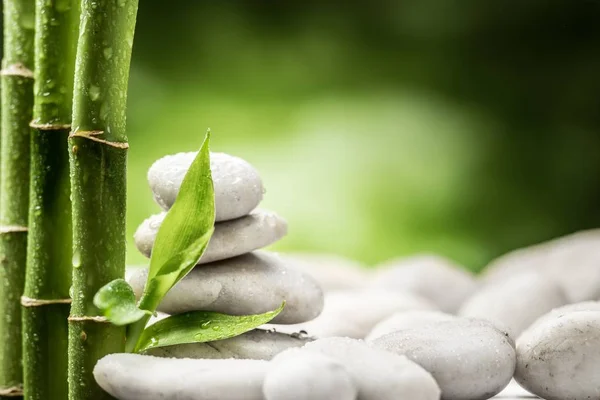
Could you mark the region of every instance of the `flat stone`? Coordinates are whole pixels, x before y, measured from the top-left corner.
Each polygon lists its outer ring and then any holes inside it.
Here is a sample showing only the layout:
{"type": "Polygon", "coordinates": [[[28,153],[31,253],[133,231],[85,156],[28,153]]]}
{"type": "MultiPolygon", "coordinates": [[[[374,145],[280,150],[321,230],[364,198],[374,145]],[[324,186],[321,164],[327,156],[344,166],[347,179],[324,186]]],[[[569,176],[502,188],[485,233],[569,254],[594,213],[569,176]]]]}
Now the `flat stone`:
{"type": "Polygon", "coordinates": [[[405,329],[421,328],[432,323],[445,321],[456,320],[456,316],[437,311],[419,310],[421,311],[407,311],[396,313],[376,324],[369,334],[366,338],[367,341],[372,341],[385,335],[405,329]]]}
{"type": "Polygon", "coordinates": [[[346,337],[358,339],[363,339],[373,328],[379,322],[397,312],[412,310],[432,310],[436,307],[427,300],[410,293],[399,293],[382,291],[341,291],[328,293],[325,297],[325,305],[321,314],[315,319],[306,323],[286,326],[268,325],[279,331],[290,333],[304,330],[308,335],[321,338],[330,337],[346,337]]]}
{"type": "Polygon", "coordinates": [[[600,229],[579,232],[529,247],[513,251],[491,262],[485,269],[482,276],[482,283],[487,284],[493,284],[522,271],[536,271],[555,281],[563,290],[569,303],[576,303],[584,301],[600,299],[600,247],[600,229]]]}
{"type": "MultiPolygon", "coordinates": [[[[159,305],[158,310],[166,313],[173,314],[199,310],[219,312],[234,315],[246,315],[263,313],[277,309],[285,299],[286,303],[284,310],[272,321],[283,324],[292,324],[308,321],[318,316],[323,309],[323,293],[314,280],[302,272],[288,266],[277,254],[264,251],[256,251],[235,258],[195,267],[190,273],[170,290],[159,305]]],[[[141,296],[147,277],[147,269],[141,269],[128,280],[137,296],[141,296]]]]}
{"type": "MultiPolygon", "coordinates": [[[[333,358],[345,366],[358,388],[359,394],[357,400],[397,400],[401,399],[420,400],[438,400],[440,395],[440,389],[431,375],[421,367],[403,356],[370,347],[364,341],[346,338],[327,338],[317,340],[304,346],[300,351],[315,352],[333,358]]],[[[297,349],[287,350],[294,351],[297,349]]]]}
{"type": "MultiPolygon", "coordinates": [[[[286,221],[274,213],[262,210],[255,210],[249,215],[233,220],[215,224],[215,229],[208,246],[199,263],[200,264],[208,263],[238,256],[267,246],[274,243],[285,236],[287,232],[287,225],[286,221]]],[[[134,240],[137,248],[145,257],[150,257],[156,236],[167,213],[163,212],[146,219],[138,228],[134,235],[134,240]]]]}
{"type": "Polygon", "coordinates": [[[516,338],[538,318],[554,308],[564,305],[567,300],[560,286],[551,279],[536,272],[523,272],[491,285],[484,286],[467,301],[463,305],[458,314],[462,316],[486,319],[508,329],[512,337],[516,338]]]}
{"type": "Polygon", "coordinates": [[[368,285],[371,275],[370,271],[366,269],[366,267],[355,261],[332,254],[304,253],[285,253],[280,256],[293,262],[295,266],[314,278],[319,284],[325,292],[363,288],[368,285]]]}
{"type": "Polygon", "coordinates": [[[172,359],[122,353],[109,355],[99,360],[94,369],[94,377],[101,388],[114,397],[120,400],[216,400],[263,400],[262,385],[269,366],[268,361],[254,360],[206,360],[172,359]]]}
{"type": "Polygon", "coordinates": [[[405,356],[417,363],[433,375],[441,389],[443,400],[477,400],[491,398],[505,388],[512,378],[516,361],[514,345],[508,334],[497,329],[488,321],[469,319],[459,319],[451,321],[433,323],[420,328],[403,330],[380,337],[371,343],[375,347],[405,356]]]}
{"type": "Polygon", "coordinates": [[[465,299],[469,297],[476,289],[478,285],[476,280],[470,272],[447,259],[436,255],[423,254],[390,261],[378,267],[372,283],[374,287],[405,292],[409,291],[431,300],[435,303],[440,310],[450,313],[456,312],[465,299]]]}
{"type": "Polygon", "coordinates": [[[232,338],[208,343],[194,343],[177,345],[152,349],[146,352],[146,354],[160,357],[177,358],[206,359],[247,359],[270,360],[278,354],[290,348],[302,347],[313,339],[305,335],[292,335],[264,330],[256,329],[232,338]]]}
{"type": "Polygon", "coordinates": [[[275,357],[265,378],[263,389],[266,400],[355,400],[358,394],[358,390],[347,369],[339,362],[333,359],[317,353],[303,352],[288,352],[275,357]]]}
{"type": "Polygon", "coordinates": [[[517,366],[514,378],[527,390],[532,393],[549,400],[582,399],[600,399],[600,311],[574,311],[555,318],[549,318],[529,329],[517,340],[517,366]]]}
{"type": "MultiPolygon", "coordinates": [[[[226,221],[244,216],[257,207],[263,197],[264,189],[260,176],[255,168],[243,159],[223,153],[211,153],[210,162],[215,195],[216,221],[226,221]]],[[[156,202],[167,211],[174,203],[184,177],[196,156],[197,152],[188,152],[166,156],[156,161],[150,168],[148,172],[148,181],[156,202]]]]}

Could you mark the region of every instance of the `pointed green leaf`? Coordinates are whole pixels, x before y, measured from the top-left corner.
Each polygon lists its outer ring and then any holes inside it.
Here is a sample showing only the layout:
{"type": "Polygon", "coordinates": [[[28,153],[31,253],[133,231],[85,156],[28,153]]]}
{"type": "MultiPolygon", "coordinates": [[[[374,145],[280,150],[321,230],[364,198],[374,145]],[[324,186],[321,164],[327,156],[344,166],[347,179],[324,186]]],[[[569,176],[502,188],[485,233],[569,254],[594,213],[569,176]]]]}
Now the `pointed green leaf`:
{"type": "Polygon", "coordinates": [[[209,150],[210,132],[207,132],[206,137],[199,152],[187,172],[185,176],[174,204],[167,214],[157,234],[152,251],[148,278],[142,303],[143,307],[155,308],[166,293],[194,267],[204,253],[214,229],[215,211],[214,191],[210,167],[210,155],[209,150]]]}
{"type": "Polygon", "coordinates": [[[167,214],[157,234],[152,251],[149,274],[149,279],[153,278],[159,271],[173,256],[184,252],[195,242],[202,237],[214,226],[215,218],[215,212],[214,191],[210,167],[210,157],[209,150],[210,132],[208,132],[200,150],[186,173],[175,202],[167,214]]]}
{"type": "Polygon", "coordinates": [[[130,324],[139,320],[146,315],[151,314],[150,312],[141,310],[137,307],[135,295],[130,285],[124,279],[116,279],[103,286],[96,294],[93,299],[94,305],[100,309],[104,316],[112,323],[120,326],[130,324]]]}
{"type": "Polygon", "coordinates": [[[211,227],[209,231],[203,236],[198,239],[187,249],[171,258],[161,267],[156,276],[148,281],[146,290],[147,296],[145,300],[145,304],[150,304],[157,305],[165,294],[195,266],[208,245],[208,242],[215,228],[211,227]]]}
{"type": "Polygon", "coordinates": [[[226,339],[237,336],[269,322],[279,314],[285,306],[285,301],[278,309],[262,314],[243,316],[236,316],[204,311],[194,311],[172,316],[155,323],[144,330],[137,345],[136,352],[139,352],[158,347],[170,346],[179,344],[208,342],[226,339]]]}

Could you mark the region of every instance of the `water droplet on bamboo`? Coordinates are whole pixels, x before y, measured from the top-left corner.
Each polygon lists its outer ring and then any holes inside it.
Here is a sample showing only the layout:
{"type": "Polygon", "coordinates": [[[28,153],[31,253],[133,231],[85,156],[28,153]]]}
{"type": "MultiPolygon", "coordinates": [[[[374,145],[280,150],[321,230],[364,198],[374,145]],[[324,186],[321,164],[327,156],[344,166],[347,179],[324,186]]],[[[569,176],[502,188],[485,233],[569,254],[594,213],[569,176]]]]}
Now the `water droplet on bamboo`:
{"type": "Polygon", "coordinates": [[[81,257],[79,251],[75,251],[73,254],[72,260],[72,264],[74,268],[78,268],[81,267],[81,257]]]}
{"type": "Polygon", "coordinates": [[[100,89],[99,87],[94,85],[90,85],[89,92],[90,99],[93,101],[97,101],[99,99],[100,95],[100,89]]]}

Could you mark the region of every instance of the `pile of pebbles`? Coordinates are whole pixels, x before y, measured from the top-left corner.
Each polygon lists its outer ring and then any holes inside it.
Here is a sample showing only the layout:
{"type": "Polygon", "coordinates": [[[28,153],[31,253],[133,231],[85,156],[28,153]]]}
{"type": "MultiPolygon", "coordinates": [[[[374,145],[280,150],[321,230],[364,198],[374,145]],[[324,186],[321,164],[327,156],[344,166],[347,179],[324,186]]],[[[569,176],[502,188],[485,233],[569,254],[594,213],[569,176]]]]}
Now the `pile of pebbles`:
{"type": "MultiPolygon", "coordinates": [[[[275,214],[256,210],[264,193],[258,172],[243,160],[223,154],[211,154],[211,167],[215,182],[217,213],[216,233],[201,261],[167,296],[158,310],[170,314],[194,310],[209,310],[232,314],[252,314],[272,310],[286,299],[286,309],[270,324],[231,339],[208,343],[180,345],[150,350],[147,354],[112,354],[100,360],[94,371],[97,383],[116,399],[279,400],[439,400],[466,400],[531,398],[532,394],[551,400],[600,399],[600,285],[600,231],[582,232],[507,254],[493,261],[478,278],[444,257],[426,254],[392,260],[371,270],[338,256],[318,254],[274,254],[260,249],[285,236],[286,223],[275,214]]],[[[162,158],[151,167],[148,180],[158,203],[166,209],[172,205],[180,184],[195,154],[189,153],[162,158]]],[[[149,256],[156,233],[164,214],[147,219],[136,232],[136,243],[141,252],[149,256]]],[[[137,294],[141,294],[147,271],[139,269],[128,278],[137,294]]]]}

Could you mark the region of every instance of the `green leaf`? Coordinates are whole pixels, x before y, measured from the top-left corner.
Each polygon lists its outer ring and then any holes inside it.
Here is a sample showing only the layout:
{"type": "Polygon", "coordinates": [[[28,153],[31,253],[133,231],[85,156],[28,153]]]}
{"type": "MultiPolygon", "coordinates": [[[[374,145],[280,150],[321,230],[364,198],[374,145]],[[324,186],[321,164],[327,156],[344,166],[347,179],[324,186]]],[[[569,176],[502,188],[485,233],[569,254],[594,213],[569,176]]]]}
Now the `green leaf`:
{"type": "Polygon", "coordinates": [[[154,348],[180,344],[208,342],[226,339],[237,336],[269,322],[279,314],[285,306],[285,301],[278,309],[262,314],[243,316],[236,316],[204,311],[193,311],[172,316],[162,320],[146,328],[142,334],[136,348],[136,353],[154,348]]]}
{"type": "Polygon", "coordinates": [[[148,281],[147,286],[148,296],[144,303],[157,305],[165,294],[195,266],[208,245],[209,240],[215,228],[211,227],[209,231],[204,235],[191,244],[189,248],[171,258],[165,263],[154,277],[148,281]]]}
{"type": "Polygon", "coordinates": [[[103,286],[96,294],[93,299],[94,305],[100,309],[104,316],[112,323],[119,326],[131,324],[141,319],[146,315],[151,314],[149,311],[141,310],[137,307],[135,295],[130,285],[124,279],[116,279],[103,286]]]}
{"type": "Polygon", "coordinates": [[[148,278],[142,302],[142,307],[153,310],[172,287],[188,273],[197,263],[206,249],[214,228],[215,214],[214,190],[210,167],[210,155],[209,150],[210,134],[209,130],[201,148],[186,174],[175,202],[162,223],[153,246],[148,278]]]}

